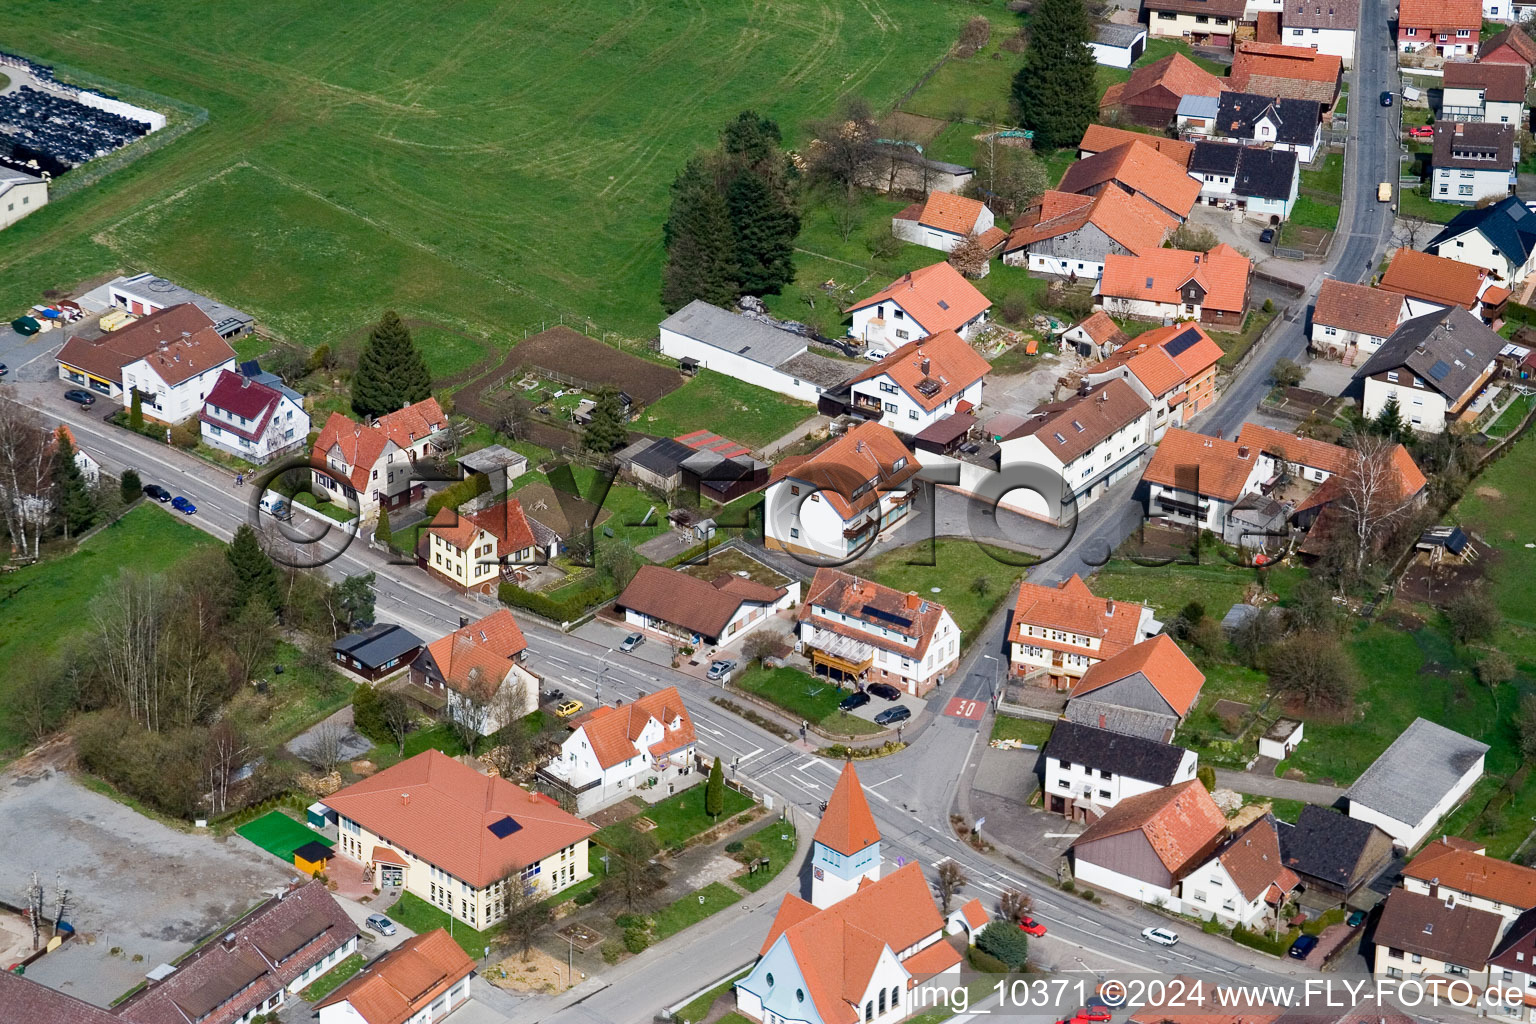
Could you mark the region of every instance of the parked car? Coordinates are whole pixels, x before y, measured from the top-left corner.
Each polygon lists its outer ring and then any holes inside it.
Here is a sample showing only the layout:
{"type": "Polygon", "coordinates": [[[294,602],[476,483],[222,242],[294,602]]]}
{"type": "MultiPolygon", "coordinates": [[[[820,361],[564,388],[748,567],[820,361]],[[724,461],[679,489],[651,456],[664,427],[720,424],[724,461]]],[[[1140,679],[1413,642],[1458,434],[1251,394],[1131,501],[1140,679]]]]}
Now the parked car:
{"type": "Polygon", "coordinates": [[[1143,938],[1160,945],[1171,947],[1179,941],[1178,935],[1170,930],[1160,927],[1149,927],[1141,932],[1143,938]]]}
{"type": "Polygon", "coordinates": [[[143,493],[147,496],[162,503],[170,502],[173,496],[168,490],[158,485],[152,484],[143,487],[143,493]]]}
{"type": "Polygon", "coordinates": [[[904,705],[896,705],[877,714],[873,719],[877,724],[886,726],[898,724],[911,718],[911,710],[904,705]]]}
{"type": "Polygon", "coordinates": [[[365,923],[366,927],[375,931],[382,935],[392,935],[396,933],[396,926],[386,915],[377,913],[367,916],[365,923]]]}
{"type": "Polygon", "coordinates": [[[886,700],[891,701],[899,699],[900,695],[900,690],[893,685],[888,683],[874,683],[865,688],[867,692],[886,700]]]}
{"type": "Polygon", "coordinates": [[[620,651],[627,653],[632,651],[645,642],[645,638],[643,634],[636,632],[628,635],[622,642],[619,647],[620,651]]]}
{"type": "Polygon", "coordinates": [[[737,661],[728,659],[713,661],[710,665],[706,675],[709,680],[717,680],[737,667],[737,661]]]}
{"type": "Polygon", "coordinates": [[[569,718],[581,711],[584,706],[582,702],[578,700],[572,699],[561,702],[555,709],[557,716],[564,718],[569,718]]]}
{"type": "Polygon", "coordinates": [[[1420,139],[1432,139],[1434,135],[1434,130],[1432,126],[1426,125],[1422,125],[1411,128],[1408,133],[1411,138],[1420,139]]]}
{"type": "Polygon", "coordinates": [[[79,389],[69,389],[64,394],[64,398],[68,401],[81,405],[83,407],[88,407],[94,404],[96,398],[85,390],[79,389]]]}
{"type": "Polygon", "coordinates": [[[178,511],[189,516],[195,514],[197,511],[195,504],[183,496],[175,496],[171,502],[171,506],[178,511]]]}
{"type": "Polygon", "coordinates": [[[1303,934],[1294,941],[1288,951],[1289,958],[1300,960],[1305,960],[1312,951],[1317,947],[1319,941],[1316,935],[1303,934]]]}
{"type": "Polygon", "coordinates": [[[1382,91],[1380,98],[1380,105],[1383,107],[1391,107],[1393,104],[1393,94],[1389,91],[1382,91]]]}
{"type": "Polygon", "coordinates": [[[839,704],[839,708],[844,711],[853,711],[870,703],[871,699],[868,693],[861,690],[852,693],[841,700],[839,704]]]}
{"type": "Polygon", "coordinates": [[[566,695],[562,689],[553,688],[544,691],[541,698],[543,703],[556,703],[564,700],[566,695]]]}
{"type": "Polygon", "coordinates": [[[1349,927],[1353,928],[1360,927],[1366,920],[1366,912],[1362,910],[1354,910],[1349,915],[1346,922],[1349,927]]]}
{"type": "Polygon", "coordinates": [[[0,362],[0,377],[7,375],[9,371],[8,365],[0,362]]]}
{"type": "Polygon", "coordinates": [[[1276,231],[1272,228],[1266,228],[1261,231],[1259,238],[1262,244],[1268,244],[1274,241],[1276,231]]]}
{"type": "Polygon", "coordinates": [[[1074,1018],[1074,1022],[1091,1022],[1091,1024],[1103,1024],[1112,1020],[1112,1013],[1107,1006],[1099,1004],[1088,1006],[1082,1009],[1078,1010],[1074,1018]]]}
{"type": "Polygon", "coordinates": [[[1044,936],[1047,932],[1046,927],[1031,916],[1025,915],[1019,919],[1018,924],[1019,928],[1029,935],[1036,937],[1044,936]]]}

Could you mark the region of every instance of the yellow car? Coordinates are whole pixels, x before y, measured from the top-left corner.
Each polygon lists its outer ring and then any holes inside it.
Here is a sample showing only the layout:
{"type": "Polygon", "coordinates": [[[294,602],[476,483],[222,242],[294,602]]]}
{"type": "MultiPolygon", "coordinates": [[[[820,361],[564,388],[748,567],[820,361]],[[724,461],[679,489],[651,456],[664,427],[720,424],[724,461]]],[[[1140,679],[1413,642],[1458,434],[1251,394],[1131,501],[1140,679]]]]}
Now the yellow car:
{"type": "Polygon", "coordinates": [[[573,716],[582,710],[583,706],[582,702],[575,700],[566,700],[557,705],[554,712],[561,718],[568,718],[573,716]]]}

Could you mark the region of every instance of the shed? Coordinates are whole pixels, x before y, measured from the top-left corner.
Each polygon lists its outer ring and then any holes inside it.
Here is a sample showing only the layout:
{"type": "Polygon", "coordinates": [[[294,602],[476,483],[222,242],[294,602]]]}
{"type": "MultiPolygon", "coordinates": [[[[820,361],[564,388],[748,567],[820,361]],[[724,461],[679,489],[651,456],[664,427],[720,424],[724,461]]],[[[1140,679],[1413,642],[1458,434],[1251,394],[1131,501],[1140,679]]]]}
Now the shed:
{"type": "Polygon", "coordinates": [[[306,821],[309,826],[317,830],[322,830],[329,824],[334,824],[336,820],[335,812],[331,811],[323,802],[316,802],[308,806],[306,813],[306,821]]]}
{"type": "Polygon", "coordinates": [[[918,433],[913,440],[913,447],[919,450],[932,452],[936,454],[947,454],[960,446],[968,436],[970,431],[977,426],[977,419],[969,413],[957,412],[936,421],[918,433]]]}
{"type": "Polygon", "coordinates": [[[1251,604],[1239,603],[1233,605],[1222,619],[1221,624],[1224,631],[1229,634],[1261,611],[1257,606],[1251,604]]]}
{"type": "Polygon", "coordinates": [[[642,484],[668,494],[682,483],[682,464],[696,452],[692,447],[674,439],[662,438],[633,444],[621,450],[617,457],[619,468],[642,484]]]}
{"type": "Polygon", "coordinates": [[[338,638],[332,646],[335,661],[340,667],[372,681],[408,667],[423,649],[423,641],[410,631],[393,624],[377,624],[366,629],[338,638]]]}
{"type": "Polygon", "coordinates": [[[1416,543],[1416,549],[1437,554],[1437,549],[1458,557],[1462,556],[1470,542],[1470,537],[1458,526],[1438,526],[1424,532],[1416,543]]]}
{"type": "Polygon", "coordinates": [[[457,461],[465,479],[477,473],[483,474],[491,480],[491,493],[498,494],[506,490],[512,481],[527,471],[529,461],[522,454],[500,445],[494,445],[460,456],[457,461]]]}
{"type": "Polygon", "coordinates": [[[1483,773],[1487,745],[1423,718],[1417,718],[1366,770],[1345,793],[1349,817],[1374,824],[1391,837],[1395,845],[1409,849],[1416,847],[1432,827],[1464,797],[1483,773]]]}
{"type": "Polygon", "coordinates": [[[1101,65],[1119,68],[1130,68],[1145,52],[1147,37],[1146,28],[1140,25],[1128,25],[1106,23],[1095,26],[1094,37],[1088,44],[1096,62],[1101,65]]]}
{"type": "Polygon", "coordinates": [[[1303,739],[1304,724],[1297,720],[1283,717],[1276,720],[1258,740],[1258,755],[1283,761],[1293,752],[1303,739]]]}
{"type": "Polygon", "coordinates": [[[319,841],[311,841],[293,850],[294,865],[299,870],[311,876],[324,874],[328,861],[335,856],[334,850],[319,841]]]}

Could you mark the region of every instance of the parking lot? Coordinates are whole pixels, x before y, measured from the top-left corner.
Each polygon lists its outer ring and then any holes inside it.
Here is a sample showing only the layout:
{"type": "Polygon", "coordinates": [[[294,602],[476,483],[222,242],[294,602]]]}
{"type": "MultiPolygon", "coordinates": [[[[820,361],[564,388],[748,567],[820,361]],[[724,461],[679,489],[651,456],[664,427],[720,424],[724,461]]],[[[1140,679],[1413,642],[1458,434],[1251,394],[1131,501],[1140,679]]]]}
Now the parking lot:
{"type": "Polygon", "coordinates": [[[17,903],[34,870],[45,889],[45,915],[51,917],[56,876],[70,890],[73,908],[67,916],[76,928],[77,938],[28,968],[27,977],[103,1007],[144,979],[145,972],[171,960],[263,898],[263,891],[284,884],[295,873],[238,836],[222,839],[180,832],[162,825],[80,785],[73,777],[52,768],[14,768],[0,776],[0,819],[6,823],[0,838],[0,891],[7,902],[17,903]]]}

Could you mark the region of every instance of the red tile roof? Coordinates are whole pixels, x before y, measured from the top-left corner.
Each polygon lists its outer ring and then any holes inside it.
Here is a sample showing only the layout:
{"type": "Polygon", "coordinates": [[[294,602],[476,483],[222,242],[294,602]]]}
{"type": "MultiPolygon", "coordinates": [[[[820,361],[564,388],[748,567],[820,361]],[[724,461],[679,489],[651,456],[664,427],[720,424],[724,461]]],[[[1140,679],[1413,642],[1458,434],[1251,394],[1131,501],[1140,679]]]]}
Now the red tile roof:
{"type": "Polygon", "coordinates": [[[133,322],[117,331],[104,334],[92,340],[76,335],[67,340],[56,357],[57,361],[121,385],[121,368],[157,350],[159,346],[213,327],[213,321],[193,303],[182,303],[167,308],[133,322]]]}
{"type": "Polygon", "coordinates": [[[1163,303],[1182,304],[1181,290],[1186,283],[1194,281],[1205,290],[1202,306],[1208,309],[1243,313],[1253,264],[1232,247],[1221,244],[1204,254],[1176,249],[1155,249],[1140,255],[1112,254],[1106,257],[1100,288],[1101,296],[1163,303]]]}
{"type": "Polygon", "coordinates": [[[47,987],[41,983],[7,970],[0,972],[0,1024],[121,1024],[122,1018],[72,996],[47,987]]]}
{"type": "Polygon", "coordinates": [[[404,857],[387,846],[375,845],[369,858],[376,863],[384,863],[403,866],[408,866],[404,857]]]}
{"type": "Polygon", "coordinates": [[[1009,640],[1074,653],[1086,653],[1097,659],[1107,659],[1121,653],[1136,643],[1139,623],[1144,609],[1142,605],[1096,597],[1078,575],[1074,575],[1054,587],[1023,581],[1017,598],[1009,640]],[[1100,639],[1099,647],[1095,650],[1039,636],[1028,636],[1023,631],[1025,626],[1043,627],[1100,639]]]}
{"type": "Polygon", "coordinates": [[[236,353],[229,344],[211,325],[162,343],[143,357],[146,367],[168,386],[173,387],[222,365],[235,363],[236,353]]]}
{"type": "Polygon", "coordinates": [[[458,513],[453,508],[441,508],[429,525],[428,532],[439,537],[460,552],[468,551],[482,530],[496,538],[496,558],[510,558],[536,545],[535,537],[520,502],[514,498],[475,512],[458,513]]]}
{"type": "Polygon", "coordinates": [[[1398,26],[1428,29],[1436,33],[1467,29],[1477,32],[1482,26],[1482,6],[1480,0],[1400,0],[1397,20],[1398,26]]]}
{"type": "Polygon", "coordinates": [[[1142,476],[1145,481],[1234,503],[1244,492],[1244,487],[1254,468],[1258,452],[1251,447],[1244,455],[1238,443],[1176,427],[1169,427],[1142,476]]]}
{"type": "Polygon", "coordinates": [[[1460,62],[1447,62],[1443,69],[1443,87],[1449,89],[1454,88],[1483,90],[1486,101],[1503,102],[1523,102],[1526,91],[1526,74],[1522,66],[1509,63],[1487,62],[1468,63],[1460,62]]]}
{"type": "Polygon", "coordinates": [[[360,972],[314,1006],[316,1010],[346,1001],[367,1024],[399,1024],[425,1011],[432,1002],[474,971],[474,963],[444,928],[440,928],[405,940],[397,947],[384,953],[360,972]]]}
{"type": "Polygon", "coordinates": [[[850,313],[881,302],[894,302],[930,334],[958,329],[988,309],[991,302],[947,262],[940,262],[908,273],[873,295],[854,304],[844,311],[850,313]]]}
{"type": "Polygon", "coordinates": [[[390,443],[389,439],[382,431],[360,424],[339,412],[332,412],[316,438],[312,457],[317,463],[326,464],[333,448],[337,449],[341,460],[347,468],[347,480],[358,493],[367,493],[373,466],[384,454],[390,443]]]}
{"type": "Polygon", "coordinates": [[[1314,323],[1382,338],[1390,336],[1397,326],[1403,305],[1403,295],[1396,291],[1374,288],[1326,277],[1321,286],[1315,304],[1313,316],[1314,323]]]}
{"type": "Polygon", "coordinates": [[[1404,877],[1429,882],[1437,881],[1441,888],[1454,890],[1525,911],[1536,907],[1536,869],[1493,858],[1437,839],[1428,844],[1403,870],[1404,877]]]}
{"type": "Polygon", "coordinates": [[[1099,374],[1124,366],[1155,396],[1160,396],[1184,385],[1219,362],[1223,355],[1221,348],[1202,328],[1192,323],[1169,325],[1146,332],[1127,342],[1106,359],[1084,370],[1084,374],[1099,374]]]}
{"type": "Polygon", "coordinates": [[[1288,894],[1299,885],[1299,877],[1282,863],[1277,825],[1273,816],[1265,815],[1256,819],[1242,831],[1233,836],[1216,855],[1219,860],[1246,900],[1251,901],[1270,894],[1277,889],[1280,895],[1288,894]]]}
{"type": "Polygon", "coordinates": [[[786,595],[785,587],[774,588],[731,573],[723,573],[710,582],[677,570],[655,565],[641,566],[615,603],[617,607],[636,611],[715,640],[721,639],[725,628],[744,603],[752,602],[771,606],[786,595]]]}
{"type": "Polygon", "coordinates": [[[1075,839],[1071,845],[1080,857],[1082,848],[1096,841],[1134,831],[1140,831],[1166,870],[1177,879],[1202,863],[1226,835],[1226,819],[1198,779],[1187,782],[1124,799],[1109,810],[1075,839]]]}
{"type": "Polygon", "coordinates": [[[645,753],[659,759],[696,743],[696,732],[690,716],[675,686],[670,686],[616,707],[603,706],[578,717],[571,722],[573,730],[582,730],[601,767],[608,769],[645,753]],[[653,721],[661,726],[663,738],[642,749],[637,745],[648,724],[653,721]]]}
{"type": "Polygon", "coordinates": [[[886,375],[924,410],[932,411],[981,380],[992,366],[954,331],[943,331],[904,345],[850,380],[849,385],[886,375]]]}
{"type": "Polygon", "coordinates": [[[1240,445],[1246,445],[1289,463],[1315,468],[1331,474],[1343,471],[1349,464],[1352,453],[1347,448],[1247,421],[1242,427],[1237,440],[1240,445]]]}
{"type": "Polygon", "coordinates": [[[1470,310],[1477,302],[1487,283],[1487,269],[1404,247],[1395,250],[1387,270],[1380,281],[1380,288],[1447,306],[1458,306],[1470,310]]]}
{"type": "Polygon", "coordinates": [[[852,761],[845,761],[838,781],[823,813],[813,840],[848,858],[879,841],[880,835],[853,765],[852,761]]]}
{"type": "Polygon", "coordinates": [[[1187,174],[1187,165],[1182,166],[1175,160],[1150,147],[1134,143],[1123,143],[1072,164],[1064,174],[1057,190],[1064,192],[1083,193],[1111,182],[1117,182],[1180,217],[1187,217],[1198,198],[1202,186],[1187,174]]]}
{"type": "Polygon", "coordinates": [[[961,235],[975,233],[977,221],[986,207],[981,201],[934,189],[928,196],[918,217],[918,223],[943,231],[961,235]]]}
{"type": "MultiPolygon", "coordinates": [[[[1195,148],[1193,143],[1095,123],[1088,126],[1078,146],[1079,152],[1094,154],[1128,142],[1149,146],[1187,169],[1195,148]]],[[[1218,84],[1212,92],[1192,93],[1185,89],[1174,89],[1181,95],[1193,94],[1215,96],[1226,88],[1220,80],[1195,66],[1196,71],[1218,84]]],[[[1155,64],[1133,71],[1132,78],[1154,68],[1155,64]]]]}
{"type": "Polygon", "coordinates": [[[1027,210],[1010,234],[1004,248],[1005,253],[1025,249],[1046,239],[1067,235],[1091,224],[1132,253],[1142,253],[1159,247],[1167,233],[1178,224],[1173,217],[1139,194],[1129,194],[1118,188],[1106,188],[1094,197],[1049,192],[1027,210]]]}
{"type": "Polygon", "coordinates": [[[1483,40],[1479,50],[1479,59],[1485,63],[1518,63],[1528,68],[1536,64],[1536,44],[1524,30],[1518,26],[1514,26],[1483,40]]]}
{"type": "Polygon", "coordinates": [[[742,455],[749,455],[751,451],[748,447],[732,440],[720,436],[708,430],[701,429],[673,438],[679,442],[699,451],[709,451],[728,459],[742,455]]]}
{"type": "Polygon", "coordinates": [[[973,897],[959,909],[967,923],[972,929],[985,924],[990,920],[990,916],[979,898],[973,897]]]}
{"type": "Polygon", "coordinates": [[[488,777],[433,748],[324,798],[325,806],[358,823],[393,846],[401,848],[477,888],[484,887],[590,836],[596,828],[504,779],[488,777]],[[519,827],[501,836],[490,828],[509,817],[519,827]]]}
{"type": "Polygon", "coordinates": [[[883,649],[898,652],[917,661],[925,656],[934,633],[945,611],[944,606],[913,593],[907,593],[828,567],[817,568],[797,613],[797,619],[883,649]],[[822,616],[814,610],[819,607],[835,611],[842,617],[879,624],[883,629],[917,641],[913,646],[847,625],[840,621],[822,616]],[[894,621],[893,616],[906,619],[909,624],[904,626],[894,621]],[[883,613],[883,617],[876,619],[871,611],[883,613]]]}
{"type": "Polygon", "coordinates": [[[1103,310],[1092,313],[1077,326],[1082,330],[1098,345],[1105,345],[1114,342],[1119,338],[1122,342],[1127,340],[1119,325],[1103,310]]]}
{"type": "Polygon", "coordinates": [[[874,421],[867,421],[830,440],[808,456],[785,458],[775,465],[770,475],[770,484],[786,479],[803,481],[817,489],[845,521],[879,502],[882,489],[888,491],[900,488],[919,472],[920,466],[894,431],[874,421]],[[856,493],[869,481],[878,481],[878,485],[856,493]]]}
{"type": "Polygon", "coordinates": [[[1240,91],[1248,91],[1249,78],[1256,77],[1292,79],[1333,85],[1338,82],[1342,69],[1341,57],[1320,52],[1307,47],[1299,47],[1257,42],[1239,43],[1229,79],[1231,86],[1240,91]]]}
{"type": "Polygon", "coordinates": [[[472,693],[485,700],[494,694],[511,670],[516,659],[529,646],[510,610],[502,608],[427,645],[426,654],[436,666],[447,686],[459,692],[472,693]]]}
{"type": "Polygon", "coordinates": [[[1118,654],[1092,665],[1073,687],[1069,698],[1077,698],[1132,675],[1140,672],[1167,702],[1175,714],[1181,717],[1186,716],[1201,692],[1205,677],[1171,637],[1160,634],[1129,647],[1118,654]]]}
{"type": "Polygon", "coordinates": [[[400,447],[406,449],[434,433],[447,427],[447,419],[435,398],[429,398],[378,418],[374,426],[400,447]]]}

